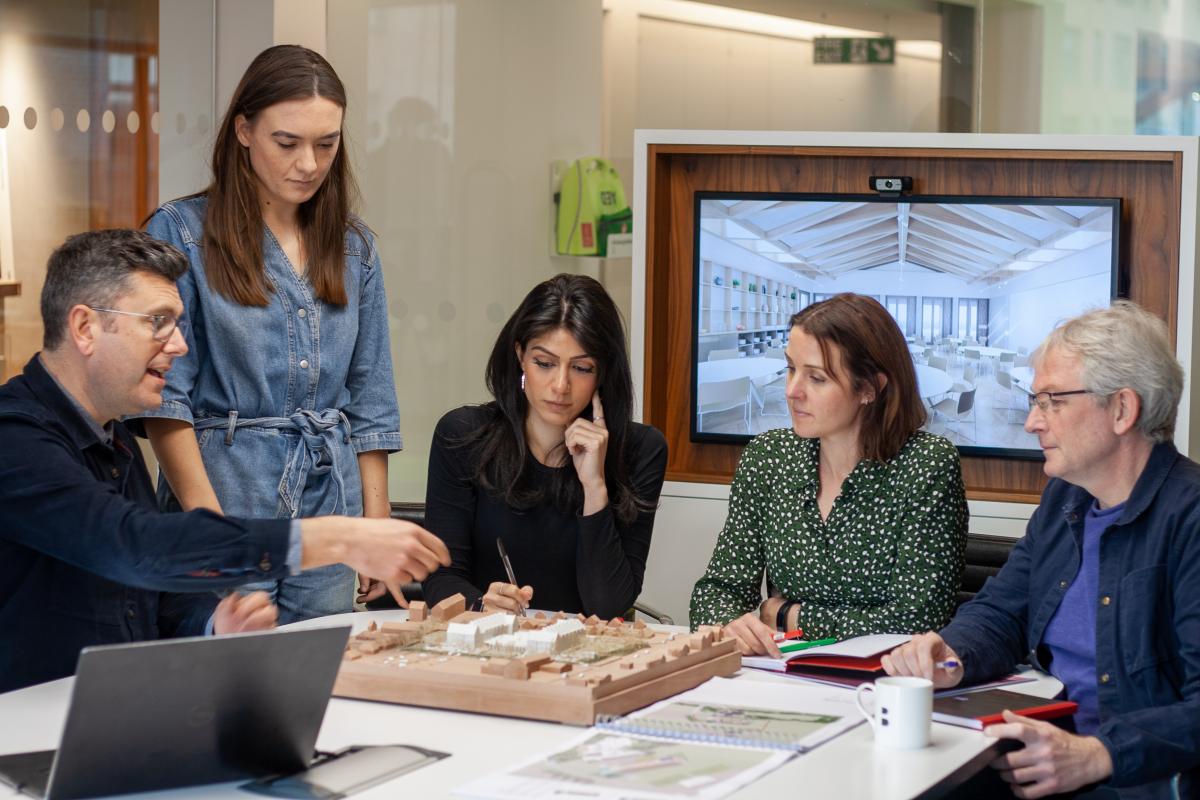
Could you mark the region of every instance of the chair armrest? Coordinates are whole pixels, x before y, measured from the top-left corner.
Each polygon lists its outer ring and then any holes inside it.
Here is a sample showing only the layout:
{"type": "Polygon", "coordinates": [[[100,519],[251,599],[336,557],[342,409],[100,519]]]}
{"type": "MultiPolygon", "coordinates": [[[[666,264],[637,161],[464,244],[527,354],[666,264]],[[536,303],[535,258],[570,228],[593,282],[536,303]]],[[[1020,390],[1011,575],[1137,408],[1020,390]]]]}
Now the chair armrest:
{"type": "Polygon", "coordinates": [[[641,601],[636,601],[633,606],[633,610],[641,613],[649,617],[659,624],[668,625],[675,625],[674,620],[666,613],[656,609],[641,601]]]}

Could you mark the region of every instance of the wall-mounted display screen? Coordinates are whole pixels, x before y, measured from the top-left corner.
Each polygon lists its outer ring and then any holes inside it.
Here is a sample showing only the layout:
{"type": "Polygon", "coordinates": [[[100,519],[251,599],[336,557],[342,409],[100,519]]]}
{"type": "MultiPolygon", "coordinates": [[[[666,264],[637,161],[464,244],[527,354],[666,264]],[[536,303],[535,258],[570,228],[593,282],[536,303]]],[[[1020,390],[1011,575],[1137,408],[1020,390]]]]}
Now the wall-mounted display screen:
{"type": "Polygon", "coordinates": [[[691,440],[738,443],[771,428],[791,427],[786,396],[788,321],[795,312],[842,291],[870,295],[885,306],[906,338],[928,414],[926,429],[952,439],[966,455],[1041,456],[1036,437],[1023,431],[1032,376],[1028,356],[1059,321],[1090,308],[1107,307],[1119,292],[1118,245],[1120,201],[1115,199],[837,195],[700,192],[696,193],[691,440]]]}

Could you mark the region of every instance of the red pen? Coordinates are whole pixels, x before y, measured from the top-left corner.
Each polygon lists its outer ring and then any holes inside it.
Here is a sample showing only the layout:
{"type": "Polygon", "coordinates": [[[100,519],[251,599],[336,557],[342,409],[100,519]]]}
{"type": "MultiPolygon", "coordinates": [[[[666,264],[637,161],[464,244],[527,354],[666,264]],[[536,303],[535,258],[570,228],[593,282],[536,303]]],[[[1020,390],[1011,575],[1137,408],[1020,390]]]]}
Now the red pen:
{"type": "Polygon", "coordinates": [[[803,632],[800,628],[785,632],[778,632],[773,634],[773,641],[779,642],[802,639],[803,637],[803,632]]]}

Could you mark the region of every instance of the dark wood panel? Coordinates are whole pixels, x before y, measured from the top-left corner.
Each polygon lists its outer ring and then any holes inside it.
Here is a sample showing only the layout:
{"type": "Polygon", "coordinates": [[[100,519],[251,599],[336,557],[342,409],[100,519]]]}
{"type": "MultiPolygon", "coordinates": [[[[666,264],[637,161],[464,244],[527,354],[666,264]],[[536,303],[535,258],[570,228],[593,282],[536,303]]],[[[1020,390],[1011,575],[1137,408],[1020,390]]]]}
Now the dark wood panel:
{"type": "MultiPolygon", "coordinates": [[[[696,191],[735,191],[864,193],[869,175],[908,175],[914,178],[914,194],[1087,197],[1117,197],[1123,200],[1119,259],[1128,277],[1127,296],[1165,319],[1174,337],[1177,309],[1179,219],[1182,165],[1178,154],[1158,151],[1133,153],[1054,151],[912,149],[651,145],[648,154],[646,288],[645,419],[663,430],[670,446],[667,479],[698,482],[729,482],[742,447],[689,442],[690,379],[693,277],[693,196],[696,191]]],[[[1035,502],[1045,482],[1039,461],[975,457],[962,460],[971,498],[1035,502]]]]}

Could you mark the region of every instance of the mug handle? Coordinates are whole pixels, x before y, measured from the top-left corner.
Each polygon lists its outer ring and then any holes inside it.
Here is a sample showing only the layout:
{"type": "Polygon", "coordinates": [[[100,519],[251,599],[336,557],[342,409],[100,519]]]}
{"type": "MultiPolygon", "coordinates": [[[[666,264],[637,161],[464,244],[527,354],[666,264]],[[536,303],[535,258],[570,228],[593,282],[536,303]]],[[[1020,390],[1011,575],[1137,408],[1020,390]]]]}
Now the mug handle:
{"type": "Polygon", "coordinates": [[[863,698],[864,692],[874,693],[874,685],[871,683],[862,683],[856,687],[855,694],[855,704],[859,711],[863,715],[873,728],[876,726],[876,720],[874,714],[866,709],[863,703],[863,698]]]}

